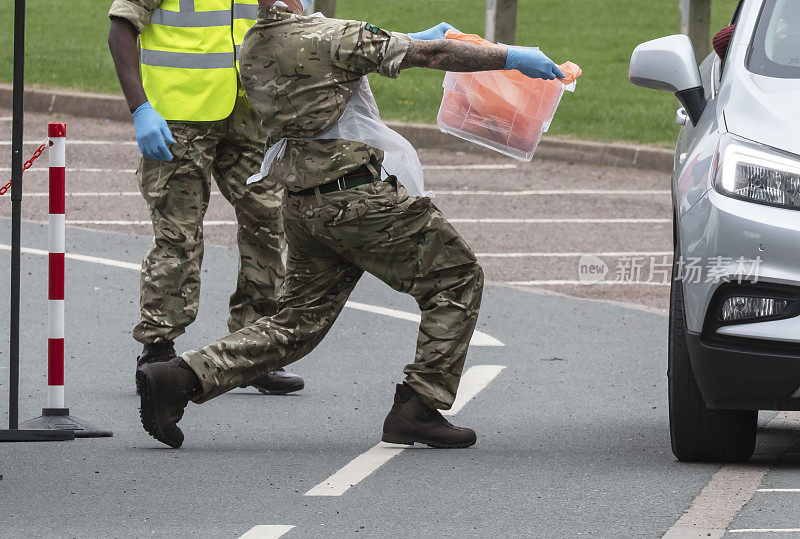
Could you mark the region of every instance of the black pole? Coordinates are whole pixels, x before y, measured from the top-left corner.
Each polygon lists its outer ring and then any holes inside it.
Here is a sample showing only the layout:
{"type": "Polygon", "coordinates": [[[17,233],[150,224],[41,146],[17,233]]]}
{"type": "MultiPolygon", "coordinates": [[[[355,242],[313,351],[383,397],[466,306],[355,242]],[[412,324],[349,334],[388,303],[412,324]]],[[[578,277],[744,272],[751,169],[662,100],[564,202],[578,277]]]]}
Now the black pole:
{"type": "Polygon", "coordinates": [[[14,41],[13,82],[12,157],[12,183],[11,187],[12,215],[11,291],[10,311],[10,362],[9,407],[9,430],[0,430],[0,442],[64,441],[74,439],[74,431],[52,430],[18,430],[19,377],[20,273],[22,178],[23,123],[24,115],[23,99],[24,95],[25,11],[25,0],[15,0],[14,41]]]}
{"type": "Polygon", "coordinates": [[[12,151],[12,184],[11,189],[12,211],[12,230],[10,324],[10,377],[9,400],[9,427],[12,431],[18,428],[19,359],[19,324],[20,302],[20,233],[22,190],[23,113],[24,85],[25,0],[15,0],[13,90],[12,151]]]}

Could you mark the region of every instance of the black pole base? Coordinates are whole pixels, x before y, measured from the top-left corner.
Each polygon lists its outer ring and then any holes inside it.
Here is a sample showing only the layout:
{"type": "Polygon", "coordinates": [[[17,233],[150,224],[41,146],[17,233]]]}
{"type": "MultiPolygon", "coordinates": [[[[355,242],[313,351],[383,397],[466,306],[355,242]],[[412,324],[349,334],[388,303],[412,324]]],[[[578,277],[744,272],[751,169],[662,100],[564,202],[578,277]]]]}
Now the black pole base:
{"type": "Polygon", "coordinates": [[[69,415],[69,409],[42,408],[42,416],[25,422],[20,425],[20,428],[33,429],[69,431],[74,433],[74,438],[110,437],[114,435],[111,431],[98,429],[86,422],[69,415]]]}
{"type": "Polygon", "coordinates": [[[59,441],[65,441],[74,440],[76,433],[72,430],[52,430],[30,429],[17,429],[13,430],[0,430],[0,443],[5,442],[36,442],[59,441]]]}

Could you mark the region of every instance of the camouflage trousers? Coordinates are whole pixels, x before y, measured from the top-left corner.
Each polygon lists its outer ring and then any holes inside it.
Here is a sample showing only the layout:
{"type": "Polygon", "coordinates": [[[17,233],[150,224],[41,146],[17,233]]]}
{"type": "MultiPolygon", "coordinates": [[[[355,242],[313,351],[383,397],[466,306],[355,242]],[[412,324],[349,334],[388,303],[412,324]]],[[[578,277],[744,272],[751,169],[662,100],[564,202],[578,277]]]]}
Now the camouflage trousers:
{"type": "MultiPolygon", "coordinates": [[[[326,335],[364,271],[371,273],[395,289],[413,295],[422,311],[415,360],[404,368],[407,382],[432,408],[449,409],[454,401],[470,340],[477,322],[483,286],[483,273],[473,253],[457,232],[428,198],[412,198],[391,179],[324,195],[300,196],[286,193],[283,200],[283,212],[288,248],[287,271],[279,313],[264,318],[200,350],[187,352],[181,356],[200,378],[204,390],[196,402],[204,402],[266,373],[289,364],[308,354],[326,335]]],[[[370,346],[380,345],[380,335],[370,335],[370,346]]]]}
{"type": "Polygon", "coordinates": [[[284,275],[282,256],[284,245],[280,204],[282,189],[274,183],[263,181],[247,186],[245,180],[260,169],[264,151],[264,141],[257,115],[246,101],[240,98],[230,116],[225,120],[214,122],[169,123],[175,142],[171,147],[174,158],[171,162],[143,158],[137,172],[141,191],[148,205],[153,226],[154,240],[143,262],[140,283],[140,321],[134,328],[133,337],[141,343],[153,343],[176,339],[195,319],[198,311],[200,291],[200,272],[203,256],[203,219],[209,203],[212,175],[222,195],[234,206],[238,224],[237,239],[240,258],[236,291],[230,296],[228,328],[235,331],[277,311],[277,297],[284,275]]]}

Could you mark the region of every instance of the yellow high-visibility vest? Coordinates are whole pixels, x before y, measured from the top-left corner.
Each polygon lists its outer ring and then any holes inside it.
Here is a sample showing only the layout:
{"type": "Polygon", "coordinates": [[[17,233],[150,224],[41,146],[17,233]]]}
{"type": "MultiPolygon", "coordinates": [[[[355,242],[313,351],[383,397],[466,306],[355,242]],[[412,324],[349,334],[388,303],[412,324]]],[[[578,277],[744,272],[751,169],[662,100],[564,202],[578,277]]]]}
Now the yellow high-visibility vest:
{"type": "Polygon", "coordinates": [[[167,121],[215,121],[227,118],[233,110],[238,91],[238,54],[245,34],[257,18],[258,0],[164,0],[160,7],[154,11],[150,23],[140,37],[140,60],[143,85],[150,103],[167,121]]]}

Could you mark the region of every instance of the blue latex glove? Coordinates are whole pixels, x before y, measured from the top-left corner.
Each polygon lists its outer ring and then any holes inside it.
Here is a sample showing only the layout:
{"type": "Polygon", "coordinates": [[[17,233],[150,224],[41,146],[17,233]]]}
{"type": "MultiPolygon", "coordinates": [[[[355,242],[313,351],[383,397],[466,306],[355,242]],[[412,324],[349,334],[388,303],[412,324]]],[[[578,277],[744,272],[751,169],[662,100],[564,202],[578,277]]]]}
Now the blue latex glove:
{"type": "Polygon", "coordinates": [[[458,31],[453,26],[445,22],[443,22],[436,26],[424,31],[408,34],[412,39],[425,40],[433,40],[444,39],[446,31],[452,29],[458,31]]]}
{"type": "Polygon", "coordinates": [[[518,70],[528,77],[552,80],[557,77],[564,78],[564,75],[554,62],[548,58],[545,54],[537,50],[525,49],[513,47],[507,47],[508,51],[507,55],[506,70],[518,70]]]}
{"type": "Polygon", "coordinates": [[[141,152],[145,157],[156,160],[172,161],[173,157],[167,145],[176,143],[165,120],[152,106],[149,102],[144,102],[133,114],[136,139],[141,152]]]}

